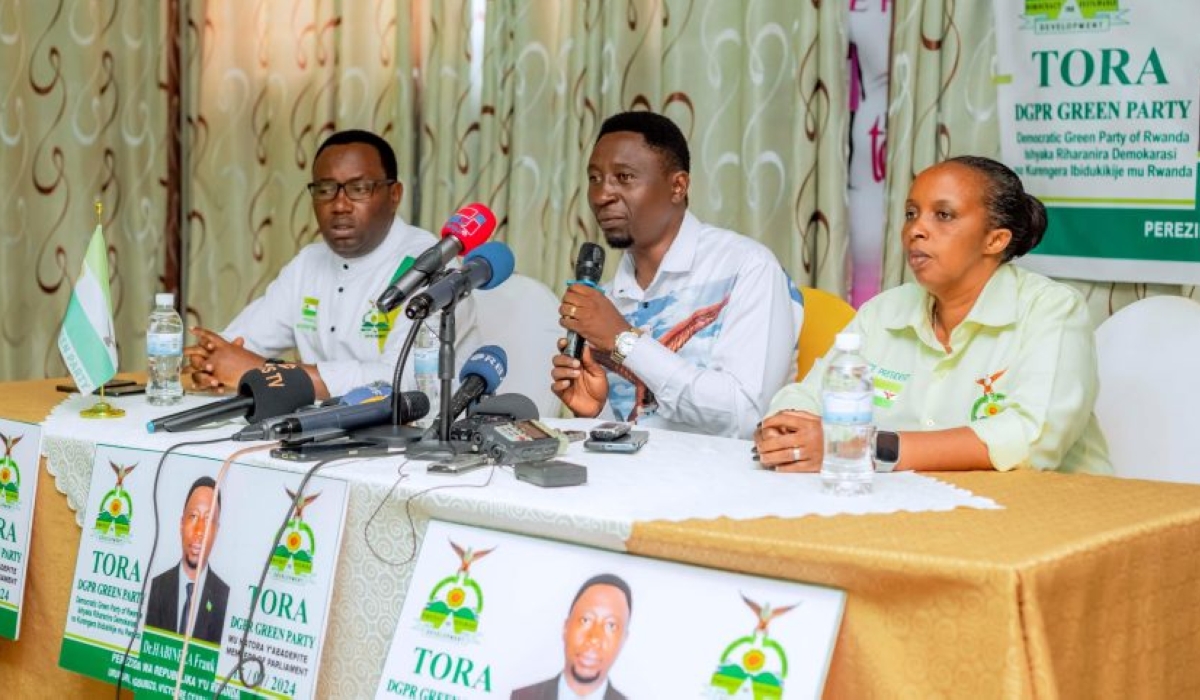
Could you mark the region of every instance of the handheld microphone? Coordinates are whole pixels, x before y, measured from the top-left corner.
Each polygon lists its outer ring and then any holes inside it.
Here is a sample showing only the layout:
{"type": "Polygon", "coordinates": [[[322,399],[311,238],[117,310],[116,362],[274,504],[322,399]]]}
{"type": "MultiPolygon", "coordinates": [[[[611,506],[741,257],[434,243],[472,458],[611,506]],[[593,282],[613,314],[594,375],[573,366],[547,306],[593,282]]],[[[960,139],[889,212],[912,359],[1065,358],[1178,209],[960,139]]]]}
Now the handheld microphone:
{"type": "Polygon", "coordinates": [[[252,423],[291,412],[314,401],[315,392],[311,379],[303,368],[289,364],[270,364],[246,372],[239,380],[238,396],[151,420],[147,424],[147,431],[151,433],[159,431],[176,432],[194,429],[214,421],[243,416],[252,423]]]}
{"type": "MultiPolygon", "coordinates": [[[[465,411],[470,404],[482,395],[493,393],[507,374],[507,355],[503,349],[494,345],[481,346],[474,352],[463,366],[459,374],[460,386],[452,398],[450,404],[449,420],[453,421],[456,417],[465,411]]],[[[441,425],[439,417],[427,431],[426,435],[437,435],[441,425]]]]}
{"type": "Polygon", "coordinates": [[[379,381],[352,389],[343,396],[329,399],[311,408],[304,407],[299,411],[272,417],[250,424],[230,437],[235,441],[253,441],[273,439],[275,426],[301,413],[355,405],[388,398],[391,393],[391,386],[385,382],[379,381]]]}
{"type": "Polygon", "coordinates": [[[385,289],[376,302],[380,310],[387,313],[403,302],[417,289],[428,282],[430,277],[442,269],[455,256],[472,251],[491,236],[496,226],[495,214],[483,204],[476,203],[464,206],[452,215],[441,230],[442,239],[438,243],[424,251],[402,275],[385,289]]]}
{"type": "MultiPolygon", "coordinates": [[[[392,418],[390,388],[371,399],[354,405],[339,405],[296,414],[285,418],[272,427],[272,436],[277,439],[295,440],[308,434],[336,429],[346,431],[389,423],[392,418]]],[[[430,406],[428,397],[420,392],[403,392],[400,401],[400,422],[405,423],[420,419],[429,414],[430,406]]]]}
{"type": "Polygon", "coordinates": [[[466,296],[474,289],[491,289],[506,281],[512,274],[515,262],[513,254],[506,244],[497,241],[484,244],[468,255],[461,269],[451,271],[433,283],[424,291],[413,298],[405,309],[406,316],[411,319],[424,319],[435,312],[442,311],[466,296]]]}
{"type": "MultiPolygon", "coordinates": [[[[594,285],[599,282],[602,275],[605,261],[605,249],[598,244],[590,242],[586,242],[581,245],[575,266],[575,276],[577,281],[594,285]]],[[[566,340],[566,345],[562,353],[581,360],[585,339],[573,331],[569,331],[566,340]]]]}

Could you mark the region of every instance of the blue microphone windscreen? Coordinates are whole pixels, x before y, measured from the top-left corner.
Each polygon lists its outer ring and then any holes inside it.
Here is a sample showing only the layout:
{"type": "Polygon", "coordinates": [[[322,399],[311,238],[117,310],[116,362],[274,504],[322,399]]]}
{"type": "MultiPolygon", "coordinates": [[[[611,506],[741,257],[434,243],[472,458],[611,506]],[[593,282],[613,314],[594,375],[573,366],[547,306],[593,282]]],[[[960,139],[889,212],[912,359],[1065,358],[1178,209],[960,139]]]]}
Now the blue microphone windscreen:
{"type": "Polygon", "coordinates": [[[466,257],[465,262],[475,258],[483,258],[490,266],[492,270],[492,277],[484,284],[478,289],[491,289],[501,284],[509,278],[514,270],[515,264],[515,258],[510,248],[502,242],[494,241],[484,244],[473,251],[466,257]]]}
{"type": "Polygon", "coordinates": [[[507,356],[504,350],[498,346],[491,345],[481,347],[472,354],[462,368],[459,375],[460,382],[465,381],[467,377],[473,374],[485,379],[486,387],[485,393],[493,393],[505,377],[507,370],[507,356]]]}

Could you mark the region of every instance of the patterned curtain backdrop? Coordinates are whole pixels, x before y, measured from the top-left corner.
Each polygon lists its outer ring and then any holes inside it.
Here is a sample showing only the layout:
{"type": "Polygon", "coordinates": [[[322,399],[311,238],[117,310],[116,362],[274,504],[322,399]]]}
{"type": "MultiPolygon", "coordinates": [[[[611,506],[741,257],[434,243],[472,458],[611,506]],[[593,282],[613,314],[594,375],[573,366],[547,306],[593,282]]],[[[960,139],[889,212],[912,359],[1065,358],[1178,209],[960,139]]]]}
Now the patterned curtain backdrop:
{"type": "MultiPolygon", "coordinates": [[[[884,255],[884,287],[890,287],[912,279],[901,251],[899,232],[903,217],[904,202],[913,178],[923,169],[946,158],[964,154],[977,154],[999,158],[999,124],[996,112],[997,96],[991,68],[996,49],[992,5],[952,0],[897,0],[894,8],[893,47],[889,115],[887,232],[884,255]]],[[[1098,324],[1119,309],[1139,299],[1158,294],[1177,294],[1200,300],[1197,286],[1102,283],[1062,280],[1080,289],[1086,296],[1093,323],[1098,324]]]]}
{"type": "Polygon", "coordinates": [[[159,84],[164,65],[167,7],[161,3],[48,0],[36,2],[0,2],[0,182],[0,273],[3,277],[3,293],[0,297],[0,381],[67,375],[56,346],[57,334],[96,219],[94,201],[102,202],[121,370],[141,369],[144,363],[144,331],[154,292],[163,289],[158,270],[163,269],[162,233],[167,219],[165,124],[167,99],[159,84]]]}
{"type": "Polygon", "coordinates": [[[571,267],[579,243],[599,237],[586,200],[586,163],[600,123],[606,116],[627,109],[651,109],[672,116],[688,136],[692,151],[691,207],[701,218],[757,238],[772,247],[797,281],[842,290],[845,283],[846,82],[844,61],[847,48],[844,2],[705,2],[693,0],[559,3],[551,0],[503,0],[488,4],[482,52],[473,51],[465,3],[443,3],[444,15],[425,53],[427,82],[421,131],[422,216],[443,217],[459,204],[477,198],[492,205],[501,221],[500,234],[515,251],[520,271],[556,287],[572,276],[571,267]],[[482,94],[473,96],[472,71],[482,72],[482,94]]]}
{"type": "MultiPolygon", "coordinates": [[[[211,0],[188,3],[183,106],[186,121],[184,158],[186,221],[188,323],[221,329],[270,282],[301,247],[320,238],[305,185],[311,178],[312,158],[321,141],[335,131],[363,127],[385,136],[397,151],[402,181],[413,159],[411,5],[407,0],[358,2],[211,0]]],[[[409,213],[414,183],[404,182],[406,194],[400,213],[409,213]]]]}

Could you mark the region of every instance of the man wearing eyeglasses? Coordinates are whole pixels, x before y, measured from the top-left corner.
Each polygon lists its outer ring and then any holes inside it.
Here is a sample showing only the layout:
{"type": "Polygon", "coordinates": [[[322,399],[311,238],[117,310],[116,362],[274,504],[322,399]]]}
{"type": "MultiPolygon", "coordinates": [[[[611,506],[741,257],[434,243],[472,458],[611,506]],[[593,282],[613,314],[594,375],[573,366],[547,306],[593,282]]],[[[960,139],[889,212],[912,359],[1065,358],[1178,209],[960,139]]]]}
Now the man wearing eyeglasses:
{"type": "MultiPolygon", "coordinates": [[[[195,387],[219,390],[236,386],[243,373],[293,349],[312,379],[319,399],[342,395],[348,390],[377,380],[390,383],[402,341],[410,325],[399,307],[386,315],[374,303],[388,284],[403,271],[403,264],[438,242],[431,233],[410,225],[395,215],[403,195],[394,151],[384,139],[368,131],[352,130],[334,133],[317,149],[308,190],[323,241],[305,246],[258,298],[249,304],[220,334],[204,328],[192,328],[198,343],[186,349],[195,387]]],[[[470,338],[476,334],[473,301],[469,298],[459,304],[456,316],[459,354],[463,356],[479,344],[470,338]]],[[[410,362],[404,383],[406,389],[415,389],[410,362]]]]}

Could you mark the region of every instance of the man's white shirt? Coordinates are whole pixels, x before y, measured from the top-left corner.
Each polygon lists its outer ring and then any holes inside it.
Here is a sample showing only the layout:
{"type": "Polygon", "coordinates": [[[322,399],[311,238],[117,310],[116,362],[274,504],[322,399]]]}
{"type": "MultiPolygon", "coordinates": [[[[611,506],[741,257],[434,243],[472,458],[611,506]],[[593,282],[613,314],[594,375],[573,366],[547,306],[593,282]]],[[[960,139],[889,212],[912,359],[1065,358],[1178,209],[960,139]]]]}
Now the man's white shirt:
{"type": "MultiPolygon", "coordinates": [[[[262,295],[247,306],[221,334],[227,339],[243,336],[247,349],[266,357],[275,357],[295,348],[302,363],[315,364],[332,397],[343,394],[350,389],[376,381],[391,382],[400,349],[411,324],[400,307],[385,315],[374,304],[406,257],[415,258],[438,241],[432,234],[396,218],[385,239],[370,254],[357,258],[341,258],[322,241],[305,246],[283,269],[262,295]]],[[[456,373],[465,360],[480,344],[473,300],[469,297],[459,304],[456,316],[456,373]]],[[[402,390],[416,389],[411,359],[406,365],[402,381],[402,390]]],[[[430,319],[436,332],[436,316],[430,319]]]]}
{"type": "Polygon", "coordinates": [[[558,684],[558,700],[603,700],[609,686],[609,682],[607,678],[597,689],[586,695],[579,695],[566,683],[565,672],[559,675],[558,684]]]}
{"type": "MultiPolygon", "coordinates": [[[[653,394],[657,408],[639,410],[639,425],[750,439],[773,394],[794,378],[797,342],[804,314],[800,294],[770,249],[745,236],[700,222],[689,211],[649,287],[643,290],[637,282],[631,254],[624,254],[607,295],[630,324],[644,331],[622,365],[639,378],[653,394]],[[662,343],[687,337],[687,342],[674,352],[662,343]]],[[[609,371],[608,407],[617,418],[624,420],[634,406],[635,385],[609,371]]]]}

